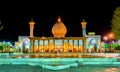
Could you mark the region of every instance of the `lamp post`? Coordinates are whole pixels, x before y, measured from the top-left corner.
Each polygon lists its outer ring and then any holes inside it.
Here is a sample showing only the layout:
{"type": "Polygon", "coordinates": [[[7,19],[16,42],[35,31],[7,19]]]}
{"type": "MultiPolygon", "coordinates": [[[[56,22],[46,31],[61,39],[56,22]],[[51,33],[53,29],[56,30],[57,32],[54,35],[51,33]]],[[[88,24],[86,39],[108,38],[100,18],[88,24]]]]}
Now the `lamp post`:
{"type": "Polygon", "coordinates": [[[114,36],[113,33],[109,33],[111,34],[108,34],[109,40],[109,47],[111,53],[112,51],[112,41],[114,36]]]}
{"type": "Polygon", "coordinates": [[[107,46],[108,44],[107,42],[108,42],[108,36],[104,36],[103,39],[105,43],[105,46],[104,47],[105,47],[105,53],[106,51],[108,52],[108,46],[107,46]],[[107,46],[107,47],[106,47],[107,46]],[[107,49],[106,48],[107,48],[107,49]]]}
{"type": "Polygon", "coordinates": [[[106,36],[103,37],[103,38],[105,42],[108,41],[108,37],[106,36]]]}

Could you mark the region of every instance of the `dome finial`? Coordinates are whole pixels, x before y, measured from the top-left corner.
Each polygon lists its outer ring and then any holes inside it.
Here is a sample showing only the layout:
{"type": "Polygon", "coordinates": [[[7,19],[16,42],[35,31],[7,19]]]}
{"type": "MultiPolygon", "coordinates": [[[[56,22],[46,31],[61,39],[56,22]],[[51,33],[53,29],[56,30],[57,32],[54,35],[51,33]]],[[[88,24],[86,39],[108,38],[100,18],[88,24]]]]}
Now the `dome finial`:
{"type": "Polygon", "coordinates": [[[33,17],[31,17],[31,22],[33,22],[33,17]]]}
{"type": "Polygon", "coordinates": [[[29,24],[34,25],[36,23],[33,21],[33,17],[31,17],[31,19],[29,23],[29,24]]]}
{"type": "Polygon", "coordinates": [[[61,22],[61,19],[59,15],[58,18],[58,22],[61,22]]]}
{"type": "Polygon", "coordinates": [[[85,19],[83,19],[83,22],[85,22],[85,19]]]}

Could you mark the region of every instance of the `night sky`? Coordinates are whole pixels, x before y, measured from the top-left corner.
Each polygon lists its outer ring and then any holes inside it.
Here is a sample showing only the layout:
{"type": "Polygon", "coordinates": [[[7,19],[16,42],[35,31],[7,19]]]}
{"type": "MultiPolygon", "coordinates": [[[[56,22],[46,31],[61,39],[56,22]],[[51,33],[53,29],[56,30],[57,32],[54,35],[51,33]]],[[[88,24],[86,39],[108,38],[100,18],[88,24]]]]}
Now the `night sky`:
{"type": "Polygon", "coordinates": [[[82,35],[82,30],[80,22],[84,19],[87,21],[87,33],[90,32],[94,32],[98,35],[100,35],[102,36],[110,32],[111,26],[111,22],[110,22],[112,18],[113,12],[114,11],[116,7],[120,6],[120,0],[98,0],[94,1],[90,0],[77,0],[76,2],[71,0],[70,2],[69,0],[67,1],[56,0],[54,1],[50,0],[46,1],[44,0],[44,2],[41,0],[28,1],[30,2],[21,1],[15,0],[17,1],[6,1],[1,11],[2,11],[1,16],[2,25],[4,25],[4,29],[1,31],[0,32],[0,41],[4,41],[2,40],[9,41],[17,41],[19,35],[20,36],[29,36],[29,26],[28,22],[31,20],[31,16],[33,18],[36,23],[35,26],[34,32],[34,36],[40,37],[43,36],[49,37],[53,36],[51,32],[52,27],[55,23],[57,21],[57,17],[60,16],[62,20],[62,21],[66,26],[68,31],[66,35],[68,37],[81,37],[82,35]]]}

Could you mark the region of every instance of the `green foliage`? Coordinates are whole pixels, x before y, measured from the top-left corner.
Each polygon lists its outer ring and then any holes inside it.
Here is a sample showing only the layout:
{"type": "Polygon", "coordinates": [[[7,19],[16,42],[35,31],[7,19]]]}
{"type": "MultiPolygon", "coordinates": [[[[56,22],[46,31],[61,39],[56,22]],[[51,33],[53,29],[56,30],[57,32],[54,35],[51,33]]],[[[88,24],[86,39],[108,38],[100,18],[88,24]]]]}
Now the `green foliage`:
{"type": "Polygon", "coordinates": [[[119,45],[114,48],[116,50],[120,50],[120,45],[119,45]]]}
{"type": "Polygon", "coordinates": [[[0,50],[3,50],[3,46],[0,46],[0,50]]]}
{"type": "Polygon", "coordinates": [[[107,49],[109,47],[108,44],[105,44],[105,48],[107,49]]]}
{"type": "Polygon", "coordinates": [[[2,24],[1,26],[1,20],[0,23],[0,30],[4,29],[3,28],[2,24]]]}
{"type": "Polygon", "coordinates": [[[117,7],[115,11],[114,12],[113,17],[111,21],[112,25],[111,24],[112,30],[110,30],[114,33],[115,39],[120,39],[120,7],[117,7]]]}

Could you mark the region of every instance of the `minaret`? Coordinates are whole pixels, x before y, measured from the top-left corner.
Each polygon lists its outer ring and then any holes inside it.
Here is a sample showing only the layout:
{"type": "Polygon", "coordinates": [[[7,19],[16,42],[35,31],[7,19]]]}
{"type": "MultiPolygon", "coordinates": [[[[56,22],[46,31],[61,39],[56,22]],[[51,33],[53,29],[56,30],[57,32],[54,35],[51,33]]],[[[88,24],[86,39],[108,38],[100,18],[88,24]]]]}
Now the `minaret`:
{"type": "Polygon", "coordinates": [[[87,22],[85,22],[84,18],[82,22],[81,21],[82,27],[82,32],[83,36],[85,39],[83,41],[83,47],[84,45],[83,52],[84,52],[86,48],[86,26],[87,22]]]}
{"type": "Polygon", "coordinates": [[[83,37],[86,37],[86,26],[87,22],[85,22],[84,18],[82,22],[81,21],[82,27],[82,31],[83,37]]]}
{"type": "Polygon", "coordinates": [[[29,22],[30,28],[30,37],[34,37],[33,35],[34,31],[33,33],[34,29],[34,27],[35,21],[34,23],[33,19],[29,22]]]}

